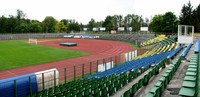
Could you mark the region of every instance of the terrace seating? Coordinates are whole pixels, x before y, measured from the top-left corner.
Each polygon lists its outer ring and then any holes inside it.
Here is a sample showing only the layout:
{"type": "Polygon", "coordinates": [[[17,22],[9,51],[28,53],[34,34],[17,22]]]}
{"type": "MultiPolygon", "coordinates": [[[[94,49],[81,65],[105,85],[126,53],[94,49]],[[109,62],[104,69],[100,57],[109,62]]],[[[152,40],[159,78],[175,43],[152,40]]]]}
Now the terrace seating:
{"type": "Polygon", "coordinates": [[[198,85],[199,81],[198,78],[199,74],[198,69],[199,71],[198,67],[199,69],[199,64],[198,62],[199,58],[198,54],[193,54],[191,58],[190,63],[186,72],[186,74],[183,81],[182,86],[179,92],[179,96],[184,97],[197,97],[198,91],[199,91],[198,89],[198,85]]]}
{"type": "Polygon", "coordinates": [[[134,95],[137,91],[138,90],[143,86],[146,86],[148,83],[149,79],[151,79],[153,75],[156,75],[160,68],[164,67],[165,63],[166,63],[166,59],[163,60],[157,65],[147,74],[141,79],[136,83],[133,85],[132,86],[130,89],[125,92],[123,92],[125,93],[120,96],[123,97],[133,97],[134,95]]]}
{"type": "Polygon", "coordinates": [[[161,35],[157,37],[149,40],[141,43],[140,45],[143,46],[154,44],[163,40],[166,38],[168,38],[163,35],[161,35]]]}
{"type": "Polygon", "coordinates": [[[170,65],[168,69],[162,76],[156,84],[154,84],[154,85],[145,97],[161,97],[161,95],[164,90],[167,86],[167,85],[170,81],[172,78],[172,77],[180,65],[181,63],[181,57],[180,57],[174,61],[173,64],[170,65]]]}

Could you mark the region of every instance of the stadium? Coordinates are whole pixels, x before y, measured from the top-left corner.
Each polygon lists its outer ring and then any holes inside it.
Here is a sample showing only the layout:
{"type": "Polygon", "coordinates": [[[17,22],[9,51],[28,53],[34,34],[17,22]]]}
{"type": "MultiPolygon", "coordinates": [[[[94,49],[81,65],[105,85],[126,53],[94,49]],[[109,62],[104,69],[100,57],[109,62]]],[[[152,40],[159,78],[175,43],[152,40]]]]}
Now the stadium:
{"type": "MultiPolygon", "coordinates": [[[[53,34],[47,33],[49,34],[11,34],[1,35],[1,47],[5,46],[4,52],[10,52],[1,54],[11,54],[22,59],[18,50],[11,52],[13,47],[22,51],[32,54],[25,57],[37,58],[42,59],[41,63],[30,64],[30,66],[23,66],[24,63],[17,64],[17,66],[6,68],[1,68],[0,77],[0,90],[1,97],[22,97],[26,96],[35,97],[83,97],[81,96],[88,97],[115,97],[119,96],[126,97],[138,96],[153,97],[182,95],[188,96],[188,94],[193,96],[198,94],[198,60],[200,46],[199,45],[200,41],[195,39],[193,43],[179,44],[175,34],[170,37],[166,37],[165,35],[160,35],[156,37],[152,34],[113,34],[109,35],[99,34],[64,34],[66,33],[53,34]],[[57,59],[53,55],[54,60],[50,59],[44,62],[43,56],[44,55],[51,56],[51,52],[56,53],[58,49],[65,50],[72,50],[72,53],[65,53],[64,51],[58,52],[58,57],[62,59],[57,59]],[[140,48],[132,47],[126,42],[139,44],[140,48]],[[75,43],[78,45],[69,46],[61,45],[63,43],[75,43]],[[41,54],[37,50],[47,51],[46,54],[41,54]],[[70,58],[67,59],[63,54],[69,54],[70,58]],[[49,53],[47,49],[53,49],[49,53]]],[[[6,66],[10,64],[5,62],[6,66]]],[[[48,57],[44,56],[46,60],[48,57]]],[[[29,64],[27,61],[25,64],[29,64]]],[[[18,60],[22,61],[26,60],[18,60]]],[[[31,60],[27,60],[31,62],[31,60]]]]}
{"type": "Polygon", "coordinates": [[[200,97],[200,75],[199,71],[200,59],[200,2],[197,0],[190,1],[186,0],[177,1],[167,0],[160,1],[160,0],[143,1],[139,0],[86,0],[82,1],[70,0],[59,0],[59,2],[54,0],[42,1],[33,0],[25,1],[13,1],[5,0],[0,7],[0,36],[0,97],[200,97]],[[16,15],[12,15],[14,10],[16,11],[16,15]],[[28,13],[26,15],[21,9],[28,13]]]}

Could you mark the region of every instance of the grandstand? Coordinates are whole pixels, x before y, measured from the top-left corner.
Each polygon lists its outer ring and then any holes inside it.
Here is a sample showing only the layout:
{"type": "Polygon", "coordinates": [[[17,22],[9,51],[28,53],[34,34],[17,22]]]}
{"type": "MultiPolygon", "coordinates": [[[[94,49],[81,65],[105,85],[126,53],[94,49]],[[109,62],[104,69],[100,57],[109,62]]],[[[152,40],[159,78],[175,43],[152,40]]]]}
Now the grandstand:
{"type": "MultiPolygon", "coordinates": [[[[7,81],[1,79],[0,84],[0,96],[9,97],[7,93],[13,93],[12,96],[17,96],[40,97],[142,97],[170,97],[174,96],[189,97],[195,97],[199,96],[199,70],[200,40],[197,40],[195,44],[181,44],[181,45],[176,42],[175,37],[168,38],[163,35],[153,38],[153,35],[128,35],[98,35],[100,39],[118,40],[123,41],[139,44],[141,48],[148,48],[148,51],[141,55],[129,58],[125,61],[116,66],[94,74],[90,73],[90,75],[86,76],[82,76],[82,78],[73,80],[68,82],[61,83],[58,85],[54,83],[53,87],[46,88],[43,85],[41,90],[38,90],[36,85],[37,81],[35,81],[33,75],[25,75],[29,77],[27,80],[26,86],[20,90],[16,90],[16,80],[14,83],[14,87],[7,91],[5,87],[1,85],[7,81]],[[25,90],[22,89],[28,89],[25,94],[17,94],[25,90]]],[[[64,33],[56,36],[63,38],[64,33]]],[[[25,34],[22,39],[27,37],[25,34]]],[[[50,80],[55,80],[56,76],[53,77],[55,78],[50,80]]],[[[102,65],[108,66],[103,63],[102,65]]],[[[10,37],[8,34],[6,37],[10,37]]],[[[111,65],[113,64],[111,60],[111,65]]],[[[56,74],[54,71],[54,76],[56,74]]],[[[37,38],[40,36],[39,34],[37,38]]],[[[41,83],[44,84],[45,82],[41,83]]]]}

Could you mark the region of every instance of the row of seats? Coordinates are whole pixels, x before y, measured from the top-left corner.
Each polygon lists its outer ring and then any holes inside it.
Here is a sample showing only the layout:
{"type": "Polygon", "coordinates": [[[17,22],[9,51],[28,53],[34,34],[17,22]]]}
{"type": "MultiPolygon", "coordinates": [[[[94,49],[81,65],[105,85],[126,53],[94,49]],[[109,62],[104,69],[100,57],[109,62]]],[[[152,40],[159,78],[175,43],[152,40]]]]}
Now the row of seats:
{"type": "Polygon", "coordinates": [[[159,35],[158,37],[151,39],[147,41],[141,43],[140,45],[143,46],[150,45],[161,41],[167,38],[167,37],[164,36],[166,35],[159,35]]]}
{"type": "Polygon", "coordinates": [[[182,45],[177,48],[178,49],[172,50],[172,51],[167,58],[169,59],[173,58],[176,54],[182,50],[183,46],[182,45]]]}
{"type": "Polygon", "coordinates": [[[138,59],[144,57],[150,56],[156,54],[160,54],[158,53],[170,51],[175,48],[176,48],[176,44],[174,39],[172,38],[165,38],[165,39],[159,42],[154,43],[156,44],[151,45],[151,47],[154,46],[154,48],[153,49],[146,52],[142,55],[136,57],[133,59],[138,59]]]}
{"type": "Polygon", "coordinates": [[[200,40],[197,40],[195,44],[194,52],[197,53],[200,51],[200,40]]]}
{"type": "Polygon", "coordinates": [[[167,57],[170,52],[164,52],[162,53],[153,55],[153,56],[146,57],[136,60],[129,61],[122,64],[116,67],[103,72],[99,72],[95,74],[89,76],[86,78],[99,78],[107,76],[110,76],[114,74],[116,75],[118,74],[132,70],[136,70],[142,68],[147,67],[151,65],[154,65],[158,63],[162,60],[167,57]]]}
{"type": "Polygon", "coordinates": [[[100,39],[107,40],[121,41],[125,41],[126,42],[138,44],[143,41],[146,41],[153,38],[155,36],[152,34],[96,34],[94,35],[98,35],[100,39]]]}
{"type": "Polygon", "coordinates": [[[190,43],[184,50],[181,54],[180,56],[183,57],[185,57],[189,51],[192,45],[192,43],[190,43]]]}
{"type": "Polygon", "coordinates": [[[190,63],[188,67],[185,75],[184,78],[182,85],[182,86],[179,92],[179,96],[184,97],[197,97],[198,91],[199,91],[198,88],[199,79],[198,78],[199,71],[198,67],[199,69],[199,63],[198,65],[199,59],[199,55],[197,54],[193,54],[190,60],[190,63]]]}
{"type": "MultiPolygon", "coordinates": [[[[126,72],[119,75],[114,75],[107,77],[103,77],[99,79],[94,78],[88,79],[84,79],[72,81],[55,87],[38,92],[34,94],[29,95],[29,97],[64,97],[62,96],[69,97],[108,97],[112,95],[117,91],[122,88],[134,79],[150,68],[145,68],[141,70],[142,71],[137,70],[126,72]]],[[[158,71],[157,68],[156,70],[158,71]]]]}
{"type": "Polygon", "coordinates": [[[165,59],[163,60],[150,71],[149,72],[148,74],[147,74],[136,83],[134,85],[133,84],[131,88],[124,92],[121,96],[122,97],[133,97],[134,95],[142,86],[146,86],[148,83],[150,78],[151,80],[152,76],[157,75],[159,73],[159,69],[162,68],[166,67],[165,66],[165,62],[166,64],[167,59],[165,59]]]}
{"type": "MultiPolygon", "coordinates": [[[[80,97],[85,96],[90,97],[88,96],[99,97],[107,97],[112,95],[117,91],[126,85],[134,79],[144,72],[149,69],[149,66],[145,67],[147,68],[142,68],[140,71],[139,69],[127,71],[128,72],[121,73],[118,75],[114,74],[110,76],[102,77],[97,79],[97,78],[84,79],[80,80],[76,80],[62,85],[56,86],[56,87],[44,90],[35,94],[32,94],[29,96],[34,97],[48,97],[50,96],[59,97],[63,96],[68,97],[75,97],[73,96],[80,97]]],[[[166,62],[166,59],[165,59],[159,63],[152,71],[153,74],[159,72],[159,68],[163,66],[166,62]]],[[[146,76],[140,83],[144,82],[145,79],[147,81],[149,77],[146,76]]],[[[142,85],[138,86],[141,87],[141,86],[142,85]]],[[[164,55],[159,55],[162,56],[164,55]]]]}
{"type": "Polygon", "coordinates": [[[160,81],[156,82],[156,85],[155,83],[152,89],[151,87],[151,89],[145,97],[161,97],[162,93],[167,86],[170,81],[172,78],[174,74],[180,65],[181,63],[181,57],[180,57],[174,61],[173,64],[170,64],[168,69],[167,70],[162,76],[159,80],[160,81]]]}

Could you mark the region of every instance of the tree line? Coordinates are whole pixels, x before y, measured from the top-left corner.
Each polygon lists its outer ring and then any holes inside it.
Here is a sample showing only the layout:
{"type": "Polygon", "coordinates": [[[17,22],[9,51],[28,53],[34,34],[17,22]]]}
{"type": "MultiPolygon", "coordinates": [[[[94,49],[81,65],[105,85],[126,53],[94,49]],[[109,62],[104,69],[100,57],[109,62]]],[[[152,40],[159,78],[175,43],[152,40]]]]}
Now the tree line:
{"type": "Polygon", "coordinates": [[[177,32],[178,26],[179,25],[190,25],[194,26],[195,33],[196,32],[200,32],[200,4],[195,8],[193,10],[193,7],[190,2],[190,0],[186,5],[184,4],[181,10],[181,14],[180,14],[179,18],[175,16],[172,12],[167,12],[163,15],[161,14],[157,15],[156,14],[153,18],[150,24],[150,29],[154,32],[166,32],[170,33],[177,32]]]}
{"type": "Polygon", "coordinates": [[[26,15],[22,10],[18,9],[17,12],[16,16],[10,15],[8,17],[2,16],[0,18],[0,33],[42,33],[40,32],[47,33],[54,33],[63,32],[80,31],[84,29],[82,28],[88,28],[91,32],[93,27],[105,27],[106,31],[117,30],[118,27],[122,27],[126,28],[124,30],[128,32],[128,28],[131,27],[132,31],[136,32],[140,30],[140,27],[149,27],[150,31],[159,33],[160,32],[164,32],[171,33],[176,32],[178,23],[179,24],[187,25],[191,25],[195,26],[195,31],[199,31],[200,33],[200,3],[198,7],[193,9],[193,7],[189,1],[186,5],[184,4],[181,11],[181,15],[178,17],[172,12],[167,12],[163,15],[161,14],[155,15],[150,21],[148,18],[144,18],[141,16],[134,14],[129,14],[123,17],[122,15],[118,15],[108,16],[102,21],[96,21],[92,18],[88,23],[88,24],[84,25],[74,20],[64,19],[60,21],[56,20],[54,17],[50,16],[46,16],[44,20],[41,22],[37,20],[31,20],[27,18],[26,19],[26,15]]]}

